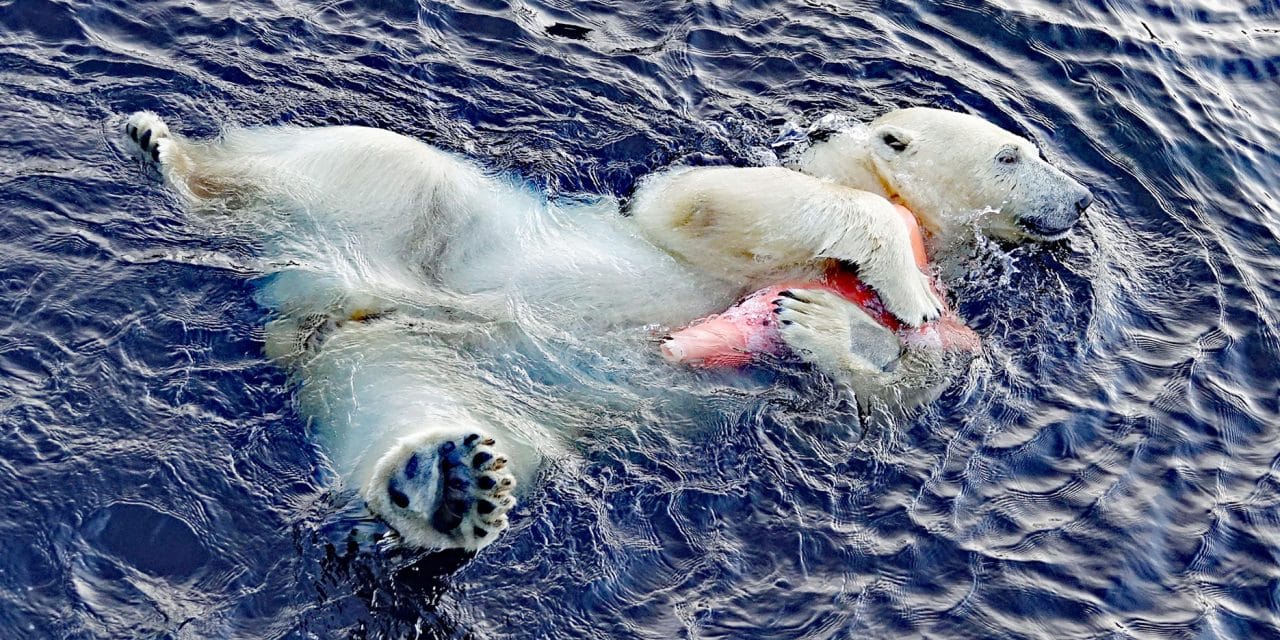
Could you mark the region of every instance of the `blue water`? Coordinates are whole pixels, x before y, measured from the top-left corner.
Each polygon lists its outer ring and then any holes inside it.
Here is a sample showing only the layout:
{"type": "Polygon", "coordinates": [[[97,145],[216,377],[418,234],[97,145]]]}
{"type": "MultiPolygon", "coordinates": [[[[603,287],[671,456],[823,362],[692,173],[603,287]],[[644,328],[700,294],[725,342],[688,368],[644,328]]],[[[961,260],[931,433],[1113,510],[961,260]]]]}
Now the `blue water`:
{"type": "Polygon", "coordinates": [[[1280,246],[1280,5],[1273,0],[905,1],[541,0],[244,2],[0,0],[0,454],[0,637],[9,638],[1107,638],[1280,638],[1280,246]],[[754,164],[777,162],[770,143],[782,131],[836,111],[864,119],[912,104],[970,111],[1036,140],[1050,160],[1092,188],[1098,201],[1068,241],[1047,247],[982,247],[950,289],[987,347],[929,410],[862,437],[850,430],[848,411],[831,410],[832,392],[783,375],[765,393],[743,393],[729,381],[688,415],[617,406],[599,413],[572,460],[560,461],[514,515],[512,531],[470,563],[345,539],[350,528],[378,529],[339,494],[294,405],[285,374],[261,357],[263,309],[253,304],[253,243],[191,224],[177,200],[129,160],[118,133],[122,114],[149,107],[192,136],[214,135],[223,124],[360,124],[390,128],[526,177],[549,194],[627,193],[640,175],[675,162],[754,164]]]}

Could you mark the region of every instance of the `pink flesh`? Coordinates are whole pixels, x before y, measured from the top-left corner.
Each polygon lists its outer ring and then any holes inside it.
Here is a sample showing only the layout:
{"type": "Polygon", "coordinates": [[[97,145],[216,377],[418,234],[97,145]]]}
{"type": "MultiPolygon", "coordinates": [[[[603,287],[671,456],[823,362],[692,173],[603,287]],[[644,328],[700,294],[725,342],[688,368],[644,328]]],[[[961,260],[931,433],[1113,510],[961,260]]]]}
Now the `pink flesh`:
{"type": "MultiPolygon", "coordinates": [[[[907,344],[915,347],[951,350],[977,351],[980,347],[979,337],[948,308],[941,319],[916,328],[907,327],[885,309],[876,292],[850,272],[835,265],[817,280],[785,282],[756,291],[722,313],[705,318],[671,334],[661,345],[661,354],[669,361],[707,368],[736,367],[749,364],[763,355],[782,355],[788,351],[777,330],[774,303],[782,291],[790,289],[819,289],[833,292],[860,306],[874,319],[897,334],[907,344]]],[[[923,272],[929,270],[922,237],[915,217],[905,208],[895,205],[911,232],[912,245],[917,264],[923,272]]],[[[944,299],[934,283],[935,294],[944,299]]]]}

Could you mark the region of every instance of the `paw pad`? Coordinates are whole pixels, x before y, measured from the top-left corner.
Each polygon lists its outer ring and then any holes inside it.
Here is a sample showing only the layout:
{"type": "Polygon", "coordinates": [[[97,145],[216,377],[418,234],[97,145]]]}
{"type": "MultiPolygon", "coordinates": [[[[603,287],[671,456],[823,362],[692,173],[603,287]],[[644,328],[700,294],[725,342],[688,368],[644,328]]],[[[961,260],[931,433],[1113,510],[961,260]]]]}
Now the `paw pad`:
{"type": "Polygon", "coordinates": [[[496,450],[497,440],[478,433],[471,433],[458,440],[448,440],[424,451],[416,451],[408,456],[399,471],[388,483],[385,489],[387,500],[393,508],[411,517],[415,514],[434,530],[467,548],[478,548],[495,538],[496,534],[508,526],[505,516],[517,501],[509,494],[517,482],[507,469],[510,460],[496,450]]]}

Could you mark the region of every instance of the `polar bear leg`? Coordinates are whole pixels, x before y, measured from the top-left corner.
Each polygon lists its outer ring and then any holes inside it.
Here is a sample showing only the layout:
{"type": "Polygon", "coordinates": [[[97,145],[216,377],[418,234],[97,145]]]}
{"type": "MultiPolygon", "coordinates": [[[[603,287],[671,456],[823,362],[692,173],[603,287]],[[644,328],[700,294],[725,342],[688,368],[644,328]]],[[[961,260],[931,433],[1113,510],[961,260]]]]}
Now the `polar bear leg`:
{"type": "MultiPolygon", "coordinates": [[[[879,245],[877,253],[855,262],[859,267],[859,276],[876,290],[886,308],[901,321],[909,326],[917,327],[940,318],[942,314],[942,307],[933,289],[930,279],[917,265],[911,249],[909,237],[904,234],[896,234],[879,245]]],[[[859,250],[867,243],[863,241],[859,245],[859,250]]]]}
{"type": "Polygon", "coordinates": [[[897,337],[855,305],[828,291],[807,289],[790,289],[782,292],[775,302],[775,312],[779,319],[779,331],[784,341],[800,358],[842,381],[879,376],[893,370],[902,354],[902,347],[897,337]]]}
{"type": "Polygon", "coordinates": [[[672,169],[645,179],[637,188],[628,208],[639,231],[652,243],[710,275],[751,288],[778,281],[779,275],[797,267],[819,269],[822,260],[837,260],[855,267],[860,278],[877,290],[887,309],[909,326],[918,326],[941,317],[941,304],[933,294],[928,277],[916,266],[910,229],[890,201],[873,193],[851,189],[778,167],[703,167],[672,169]]]}
{"type": "Polygon", "coordinates": [[[361,492],[369,508],[394,528],[405,542],[422,548],[479,550],[495,540],[508,526],[506,514],[517,503],[512,493],[517,483],[508,457],[501,452],[496,438],[478,431],[438,432],[428,431],[404,437],[377,461],[361,492]]]}
{"type": "Polygon", "coordinates": [[[299,407],[313,425],[313,435],[348,488],[358,493],[371,512],[391,526],[406,545],[420,548],[477,550],[495,541],[508,525],[505,515],[516,503],[516,485],[531,486],[543,461],[539,426],[510,417],[489,420],[471,411],[468,403],[452,393],[463,372],[432,361],[449,359],[450,347],[430,348],[435,340],[416,341],[415,332],[392,312],[361,308],[334,315],[276,319],[269,329],[268,340],[280,364],[287,364],[299,381],[299,407]]]}

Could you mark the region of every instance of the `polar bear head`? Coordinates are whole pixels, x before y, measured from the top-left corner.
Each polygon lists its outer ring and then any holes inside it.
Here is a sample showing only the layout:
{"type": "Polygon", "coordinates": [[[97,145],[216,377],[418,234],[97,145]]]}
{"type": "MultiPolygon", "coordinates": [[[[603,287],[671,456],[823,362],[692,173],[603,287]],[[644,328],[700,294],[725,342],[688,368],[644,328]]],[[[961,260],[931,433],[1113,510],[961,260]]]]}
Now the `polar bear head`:
{"type": "Polygon", "coordinates": [[[842,130],[815,144],[797,160],[795,169],[896,200],[914,212],[928,231],[936,235],[952,236],[960,226],[976,223],[986,234],[1011,240],[1050,240],[1060,238],[1070,230],[1094,199],[1085,187],[1044,160],[1034,143],[974,116],[931,108],[911,108],[890,112],[863,127],[842,130]]]}

